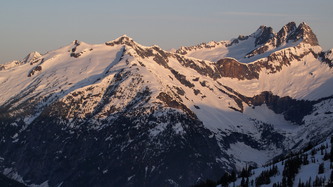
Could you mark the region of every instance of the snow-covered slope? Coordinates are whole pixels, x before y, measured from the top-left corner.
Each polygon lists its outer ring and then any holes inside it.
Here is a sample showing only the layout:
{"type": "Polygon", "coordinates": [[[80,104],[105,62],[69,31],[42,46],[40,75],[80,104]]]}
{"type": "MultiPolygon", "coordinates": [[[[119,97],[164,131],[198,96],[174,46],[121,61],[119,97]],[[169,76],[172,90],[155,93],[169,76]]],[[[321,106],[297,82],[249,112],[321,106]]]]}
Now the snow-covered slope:
{"type": "Polygon", "coordinates": [[[275,94],[281,96],[289,96],[293,98],[301,99],[314,100],[332,95],[329,90],[329,86],[324,85],[332,83],[332,68],[330,51],[323,53],[315,35],[307,24],[301,23],[297,28],[295,22],[290,22],[281,29],[278,33],[274,33],[270,27],[262,26],[255,32],[248,36],[241,36],[237,39],[230,41],[204,43],[196,46],[179,48],[176,52],[184,55],[212,61],[218,63],[222,74],[221,82],[231,88],[240,93],[250,96],[258,94],[264,91],[270,91],[275,94]]]}
{"type": "Polygon", "coordinates": [[[0,66],[0,70],[3,70],[10,69],[23,64],[30,63],[32,65],[34,63],[36,63],[36,61],[41,55],[37,52],[33,52],[29,54],[21,61],[13,61],[5,64],[1,64],[0,66]]]}
{"type": "MultiPolygon", "coordinates": [[[[157,46],[142,46],[126,35],[102,44],[91,44],[75,41],[64,47],[44,54],[31,53],[24,60],[11,63],[0,68],[0,154],[3,159],[0,163],[0,171],[10,171],[21,177],[26,184],[73,185],[93,185],[134,186],[189,185],[198,179],[216,177],[219,173],[246,165],[261,165],[287,150],[303,148],[309,141],[320,141],[333,133],[332,92],[333,75],[331,53],[322,51],[309,27],[303,23],[297,27],[290,22],[276,35],[269,27],[260,27],[257,32],[247,37],[241,37],[227,48],[235,54],[234,58],[224,58],[213,61],[209,52],[200,52],[208,56],[203,59],[166,51],[157,46]],[[265,51],[258,49],[268,44],[273,48],[265,51]],[[250,63],[242,63],[242,59],[251,59],[250,63]],[[253,57],[244,57],[255,53],[253,57]]],[[[213,50],[224,42],[208,44],[213,50]]]]}
{"type": "MultiPolygon", "coordinates": [[[[248,179],[243,179],[243,183],[247,180],[249,181],[249,186],[258,186],[267,187],[275,185],[283,185],[288,186],[291,182],[293,186],[298,186],[302,184],[306,185],[307,182],[311,186],[326,186],[329,182],[332,186],[333,180],[332,172],[333,174],[332,165],[333,157],[331,156],[332,152],[332,147],[331,140],[327,138],[327,140],[310,149],[305,152],[300,152],[295,155],[276,163],[267,165],[267,166],[258,168],[251,171],[251,175],[248,179]],[[299,162],[299,168],[291,168],[295,170],[293,176],[287,168],[290,163],[297,165],[298,160],[299,162]],[[277,172],[260,178],[265,172],[267,173],[274,168],[276,166],[277,172]],[[268,178],[270,179],[264,182],[263,178],[268,178]],[[292,176],[289,183],[288,177],[292,176]],[[257,184],[261,182],[261,185],[257,184]]],[[[242,178],[238,178],[235,182],[230,185],[241,186],[242,178]]]]}
{"type": "Polygon", "coordinates": [[[226,186],[262,186],[260,187],[280,186],[332,186],[333,182],[333,172],[332,165],[333,159],[332,152],[333,148],[332,146],[333,138],[331,137],[316,145],[310,144],[303,150],[291,153],[282,157],[276,158],[275,160],[264,166],[254,169],[249,166],[245,166],[238,174],[234,171],[225,173],[216,181],[210,179],[197,183],[196,187],[207,186],[215,186],[219,187],[226,186]]]}
{"type": "MultiPolygon", "coordinates": [[[[248,96],[252,96],[263,91],[270,91],[275,94],[281,96],[288,96],[299,99],[315,100],[320,98],[329,96],[332,94],[328,89],[329,86],[323,86],[326,84],[331,84],[332,80],[332,70],[330,66],[319,59],[317,54],[322,50],[318,47],[314,48],[306,45],[305,43],[302,47],[294,47],[281,50],[273,53],[269,56],[250,63],[245,65],[240,63],[239,66],[244,66],[250,69],[259,69],[259,72],[248,79],[240,80],[231,76],[222,78],[221,82],[226,85],[241,93],[244,93],[248,96]]],[[[236,69],[236,73],[241,73],[243,72],[236,69]]]]}

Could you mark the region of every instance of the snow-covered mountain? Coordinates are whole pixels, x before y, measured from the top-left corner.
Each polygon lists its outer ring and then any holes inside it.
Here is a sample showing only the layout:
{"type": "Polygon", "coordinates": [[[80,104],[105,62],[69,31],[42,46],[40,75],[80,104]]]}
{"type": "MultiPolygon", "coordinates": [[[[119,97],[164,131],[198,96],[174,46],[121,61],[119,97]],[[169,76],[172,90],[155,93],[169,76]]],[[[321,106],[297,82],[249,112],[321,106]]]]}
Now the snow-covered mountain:
{"type": "Polygon", "coordinates": [[[261,26],[253,33],[247,36],[240,35],[238,38],[227,41],[203,43],[195,46],[186,47],[182,47],[176,51],[177,53],[189,56],[212,61],[216,62],[221,59],[227,57],[235,58],[237,60],[245,63],[252,62],[258,59],[268,56],[276,51],[280,50],[284,48],[296,47],[300,48],[307,44],[311,46],[319,46],[317,38],[310,27],[306,23],[302,23],[297,27],[294,22],[290,22],[281,29],[278,33],[274,33],[272,28],[265,26],[261,26]]]}
{"type": "Polygon", "coordinates": [[[203,44],[193,47],[183,47],[175,52],[168,52],[157,46],[146,47],[137,43],[131,38],[125,35],[107,43],[94,45],[78,41],[74,41],[66,46],[42,55],[36,52],[29,54],[24,60],[11,62],[0,67],[0,163],[0,169],[3,173],[29,185],[33,184],[73,186],[187,186],[195,183],[201,179],[220,177],[221,173],[233,169],[240,169],[246,165],[261,165],[278,155],[286,153],[290,150],[300,150],[310,142],[320,142],[333,133],[332,88],[333,83],[332,50],[326,52],[321,49],[315,36],[308,25],[301,23],[298,27],[293,23],[289,23],[276,34],[268,27],[262,26],[254,33],[231,41],[203,44]]]}

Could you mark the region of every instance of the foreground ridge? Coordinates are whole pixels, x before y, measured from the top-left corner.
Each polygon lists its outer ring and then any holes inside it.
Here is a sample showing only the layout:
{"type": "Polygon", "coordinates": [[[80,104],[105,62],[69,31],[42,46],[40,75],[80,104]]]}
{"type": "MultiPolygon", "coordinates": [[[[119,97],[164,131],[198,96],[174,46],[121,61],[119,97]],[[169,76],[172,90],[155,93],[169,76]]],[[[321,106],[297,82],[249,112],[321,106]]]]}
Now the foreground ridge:
{"type": "Polygon", "coordinates": [[[227,172],[217,181],[210,180],[202,181],[195,185],[196,187],[205,186],[216,186],[220,187],[225,186],[294,186],[330,186],[333,182],[333,176],[332,163],[333,159],[332,154],[332,145],[333,139],[329,138],[314,147],[311,143],[303,150],[296,153],[292,153],[284,157],[275,159],[275,161],[259,168],[250,168],[252,167],[243,168],[241,172],[237,175],[235,171],[229,173],[227,172]]]}

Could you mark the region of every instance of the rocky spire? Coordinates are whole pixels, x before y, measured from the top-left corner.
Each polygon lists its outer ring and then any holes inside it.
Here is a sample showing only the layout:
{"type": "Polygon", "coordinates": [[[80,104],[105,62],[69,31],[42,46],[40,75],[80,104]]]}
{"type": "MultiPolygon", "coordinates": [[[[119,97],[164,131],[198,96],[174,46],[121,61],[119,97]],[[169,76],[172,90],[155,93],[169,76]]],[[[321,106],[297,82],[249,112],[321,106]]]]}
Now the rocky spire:
{"type": "Polygon", "coordinates": [[[289,23],[282,27],[280,31],[277,34],[277,47],[281,45],[285,42],[287,42],[287,39],[289,35],[295,31],[297,27],[296,28],[296,23],[294,22],[289,22],[289,23]]]}
{"type": "Polygon", "coordinates": [[[34,61],[40,57],[41,57],[41,54],[35,51],[36,52],[32,52],[27,55],[22,61],[23,64],[28,63],[30,63],[34,61]]]}
{"type": "Polygon", "coordinates": [[[256,38],[255,43],[256,46],[264,44],[274,36],[273,29],[271,27],[261,26],[260,26],[256,32],[255,37],[256,38]]]}
{"type": "Polygon", "coordinates": [[[304,43],[307,43],[313,46],[318,45],[319,45],[316,35],[315,35],[310,27],[304,22],[302,22],[292,34],[288,37],[287,42],[290,40],[297,41],[301,39],[302,39],[304,43]]]}
{"type": "Polygon", "coordinates": [[[319,45],[316,35],[314,34],[312,30],[307,24],[303,22],[297,27],[296,26],[295,22],[290,22],[281,29],[277,34],[277,47],[281,46],[283,43],[294,42],[302,40],[302,42],[307,43],[314,46],[317,45],[319,45]]]}
{"type": "Polygon", "coordinates": [[[120,45],[118,44],[127,45],[133,45],[134,43],[133,39],[129,37],[126,35],[122,35],[122,36],[116,39],[105,43],[107,45],[120,45]]]}

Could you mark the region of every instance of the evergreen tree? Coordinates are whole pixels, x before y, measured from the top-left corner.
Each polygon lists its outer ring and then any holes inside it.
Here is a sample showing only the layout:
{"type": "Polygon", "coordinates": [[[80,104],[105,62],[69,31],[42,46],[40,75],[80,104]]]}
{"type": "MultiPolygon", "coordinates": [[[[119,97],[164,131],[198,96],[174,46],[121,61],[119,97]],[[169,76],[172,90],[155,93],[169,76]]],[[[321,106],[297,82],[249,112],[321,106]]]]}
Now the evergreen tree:
{"type": "Polygon", "coordinates": [[[285,176],[283,176],[282,181],[282,186],[285,187],[287,186],[287,180],[285,176]]]}
{"type": "Polygon", "coordinates": [[[240,174],[240,177],[245,177],[246,178],[251,176],[251,172],[253,168],[252,166],[247,167],[247,166],[244,168],[243,168],[240,174]]]}
{"type": "Polygon", "coordinates": [[[229,175],[226,171],[223,176],[222,176],[218,182],[218,184],[221,184],[223,186],[227,186],[229,182],[229,175]]]}
{"type": "Polygon", "coordinates": [[[321,163],[318,168],[318,174],[320,174],[324,173],[324,163],[321,163]]]}
{"type": "Polygon", "coordinates": [[[193,186],[191,187],[216,187],[217,185],[217,183],[216,182],[209,179],[205,180],[207,181],[201,181],[200,183],[193,186]]]}
{"type": "Polygon", "coordinates": [[[316,176],[316,177],[313,183],[313,186],[324,186],[325,180],[323,177],[316,176]]]}
{"type": "Polygon", "coordinates": [[[230,182],[235,182],[237,179],[236,172],[233,170],[231,173],[230,182]]]}
{"type": "Polygon", "coordinates": [[[312,178],[310,177],[306,184],[306,187],[312,187],[312,178]]]}
{"type": "Polygon", "coordinates": [[[304,148],[304,152],[306,152],[310,150],[314,147],[311,142],[304,148]]]}
{"type": "Polygon", "coordinates": [[[316,149],[312,149],[311,152],[312,157],[313,156],[317,154],[317,150],[316,149]]]}
{"type": "Polygon", "coordinates": [[[293,182],[295,177],[299,170],[302,164],[302,160],[301,156],[295,156],[289,159],[285,162],[285,166],[283,172],[283,177],[282,186],[293,186],[293,182]]]}
{"type": "Polygon", "coordinates": [[[330,162],[333,162],[333,150],[332,152],[333,148],[333,144],[331,144],[330,157],[330,162]]]}
{"type": "Polygon", "coordinates": [[[303,157],[302,165],[303,164],[304,165],[308,165],[309,163],[308,158],[308,154],[304,154],[303,157]]]}
{"type": "Polygon", "coordinates": [[[245,180],[243,176],[241,180],[241,185],[242,187],[245,186],[245,180]]]}
{"type": "Polygon", "coordinates": [[[278,173],[278,169],[276,165],[274,165],[268,170],[262,171],[259,176],[255,179],[256,185],[257,186],[265,184],[270,184],[270,182],[271,184],[270,177],[274,176],[278,173]]]}
{"type": "Polygon", "coordinates": [[[292,177],[288,177],[287,180],[287,186],[293,186],[293,184],[294,178],[292,177]]]}
{"type": "Polygon", "coordinates": [[[331,171],[331,173],[330,177],[326,186],[329,187],[333,187],[333,171],[331,171]]]}
{"type": "Polygon", "coordinates": [[[275,183],[271,186],[276,187],[282,187],[282,184],[278,182],[279,183],[275,183]]]}
{"type": "Polygon", "coordinates": [[[243,176],[241,182],[241,187],[249,187],[249,178],[246,178],[246,180],[243,176]]]}
{"type": "Polygon", "coordinates": [[[246,169],[244,168],[242,168],[242,170],[240,174],[240,177],[244,178],[247,174],[246,173],[246,169]]]}
{"type": "Polygon", "coordinates": [[[207,179],[206,182],[206,187],[216,187],[216,185],[217,185],[215,181],[207,179]]]}
{"type": "Polygon", "coordinates": [[[301,181],[301,177],[299,180],[298,187],[305,187],[305,184],[301,181]]]}
{"type": "Polygon", "coordinates": [[[325,161],[329,159],[330,159],[330,153],[325,152],[323,159],[325,161]]]}

